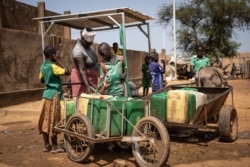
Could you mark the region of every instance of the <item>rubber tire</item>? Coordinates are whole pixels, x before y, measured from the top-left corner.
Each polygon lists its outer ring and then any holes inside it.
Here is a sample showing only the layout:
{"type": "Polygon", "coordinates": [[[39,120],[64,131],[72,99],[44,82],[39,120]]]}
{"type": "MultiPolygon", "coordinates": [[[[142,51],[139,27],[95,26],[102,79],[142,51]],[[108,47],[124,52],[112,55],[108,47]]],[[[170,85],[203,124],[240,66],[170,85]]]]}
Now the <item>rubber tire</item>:
{"type": "Polygon", "coordinates": [[[132,133],[132,137],[136,137],[141,136],[140,133],[138,133],[137,129],[142,133],[146,135],[150,140],[144,141],[133,142],[132,147],[133,156],[134,156],[138,165],[144,167],[159,167],[165,165],[168,159],[170,152],[170,140],[168,132],[166,128],[162,122],[157,118],[153,117],[149,116],[151,117],[145,117],[139,120],[135,126],[132,133]],[[154,161],[150,161],[149,157],[150,158],[154,158],[154,161]],[[145,151],[148,151],[146,156],[145,151]],[[159,146],[157,148],[153,147],[155,146],[159,146]],[[156,144],[155,141],[159,141],[156,144]],[[161,141],[160,145],[156,145],[160,143],[161,141]],[[146,127],[150,126],[150,128],[146,127]],[[152,147],[150,147],[150,143],[152,147]],[[151,151],[155,151],[154,153],[151,151]],[[155,156],[157,156],[156,160],[155,156]]]}
{"type": "Polygon", "coordinates": [[[236,110],[233,106],[225,105],[221,108],[219,115],[219,136],[219,140],[225,142],[233,142],[237,139],[238,129],[238,118],[236,110]]]}
{"type": "MultiPolygon", "coordinates": [[[[94,144],[89,142],[84,141],[77,138],[72,135],[66,135],[65,133],[65,149],[68,155],[69,159],[70,159],[75,162],[82,162],[87,161],[89,157],[92,153],[94,149],[94,144]]],[[[84,134],[89,137],[94,138],[95,134],[94,133],[94,129],[90,121],[86,115],[76,113],[69,118],[66,124],[66,130],[69,131],[73,132],[77,134],[84,134]],[[83,129],[87,129],[85,130],[83,132],[83,129]]]]}

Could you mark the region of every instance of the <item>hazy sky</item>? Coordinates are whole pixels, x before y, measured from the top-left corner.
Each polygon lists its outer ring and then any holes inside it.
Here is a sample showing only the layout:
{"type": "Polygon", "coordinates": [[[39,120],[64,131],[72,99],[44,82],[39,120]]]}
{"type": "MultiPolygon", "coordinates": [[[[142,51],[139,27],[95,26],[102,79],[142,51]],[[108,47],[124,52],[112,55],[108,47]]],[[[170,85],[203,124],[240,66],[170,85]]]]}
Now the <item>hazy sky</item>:
{"type": "MultiPolygon", "coordinates": [[[[90,1],[84,0],[25,0],[16,0],[36,7],[38,2],[45,2],[46,9],[62,14],[66,11],[71,11],[71,14],[88,12],[108,9],[124,7],[128,7],[150,16],[157,19],[157,12],[162,4],[172,4],[174,0],[92,0],[90,1]]],[[[159,53],[162,48],[166,48],[167,54],[173,54],[173,39],[172,35],[173,33],[173,29],[171,25],[166,28],[166,37],[163,36],[163,27],[154,21],[150,21],[150,27],[151,47],[156,49],[159,53]],[[165,41],[165,46],[163,45],[165,41]]],[[[137,27],[126,29],[126,43],[127,49],[137,50],[144,51],[148,51],[147,39],[137,27]]],[[[105,41],[111,44],[116,41],[119,42],[118,30],[112,30],[114,31],[97,32],[95,42],[100,43],[105,41]]],[[[250,30],[245,32],[237,32],[237,36],[233,39],[237,42],[242,44],[240,48],[239,52],[250,52],[250,46],[249,42],[250,36],[250,30]]],[[[79,32],[73,30],[72,34],[72,38],[75,39],[79,37],[79,32]]],[[[185,0],[176,0],[176,6],[180,2],[185,0]]]]}

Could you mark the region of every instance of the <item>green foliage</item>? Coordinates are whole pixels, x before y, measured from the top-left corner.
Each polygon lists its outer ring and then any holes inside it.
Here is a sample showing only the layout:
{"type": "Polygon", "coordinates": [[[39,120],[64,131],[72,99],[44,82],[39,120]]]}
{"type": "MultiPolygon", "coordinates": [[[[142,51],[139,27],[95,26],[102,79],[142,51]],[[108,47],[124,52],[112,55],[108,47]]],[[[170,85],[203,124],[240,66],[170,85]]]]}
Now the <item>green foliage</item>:
{"type": "MultiPolygon", "coordinates": [[[[206,54],[212,57],[232,57],[237,55],[237,50],[241,44],[231,40],[233,35],[237,35],[234,30],[246,31],[244,30],[249,30],[250,26],[250,0],[191,0],[180,4],[176,8],[176,14],[177,32],[176,30],[177,37],[178,49],[191,54],[195,53],[195,47],[200,44],[204,45],[206,50],[206,54]]],[[[166,6],[162,5],[158,12],[158,23],[170,25],[173,14],[172,5],[166,6]]]]}

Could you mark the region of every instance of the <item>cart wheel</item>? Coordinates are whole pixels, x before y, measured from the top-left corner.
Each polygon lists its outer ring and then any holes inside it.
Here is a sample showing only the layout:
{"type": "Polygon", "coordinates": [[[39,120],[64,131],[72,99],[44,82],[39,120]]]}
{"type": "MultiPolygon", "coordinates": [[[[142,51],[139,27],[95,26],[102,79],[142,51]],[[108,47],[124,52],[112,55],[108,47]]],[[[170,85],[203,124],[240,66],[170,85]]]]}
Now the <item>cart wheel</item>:
{"type": "Polygon", "coordinates": [[[236,109],[232,106],[222,106],[222,107],[219,114],[219,125],[220,141],[231,142],[235,141],[237,139],[238,127],[238,119],[236,109]]]}
{"type": "MultiPolygon", "coordinates": [[[[76,162],[83,162],[87,160],[91,154],[94,148],[94,144],[85,141],[80,139],[73,135],[66,135],[65,133],[65,148],[69,158],[73,161],[76,162]]],[[[91,123],[91,122],[85,115],[81,114],[73,114],[69,119],[66,124],[66,130],[72,132],[76,134],[85,135],[89,137],[94,138],[94,129],[91,123]]]]}
{"type": "Polygon", "coordinates": [[[170,150],[170,140],[168,132],[166,128],[162,122],[158,119],[154,117],[145,117],[141,119],[140,119],[135,126],[135,127],[132,134],[133,137],[138,137],[138,136],[142,137],[146,136],[146,140],[133,142],[132,149],[133,155],[135,158],[139,166],[148,167],[155,167],[155,166],[159,167],[164,165],[167,161],[169,156],[170,150]]]}

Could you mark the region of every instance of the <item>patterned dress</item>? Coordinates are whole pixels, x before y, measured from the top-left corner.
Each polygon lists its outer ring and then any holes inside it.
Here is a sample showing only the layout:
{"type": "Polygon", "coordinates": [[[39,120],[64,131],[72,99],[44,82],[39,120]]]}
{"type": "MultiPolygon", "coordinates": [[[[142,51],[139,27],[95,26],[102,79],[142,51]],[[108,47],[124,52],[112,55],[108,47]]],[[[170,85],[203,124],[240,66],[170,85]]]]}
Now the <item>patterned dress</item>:
{"type": "Polygon", "coordinates": [[[51,136],[58,133],[58,132],[53,131],[53,127],[61,120],[61,116],[60,101],[62,97],[62,85],[61,81],[60,76],[65,74],[65,69],[64,69],[57,65],[49,61],[45,61],[41,66],[40,70],[39,79],[44,81],[46,87],[43,93],[43,104],[41,112],[38,123],[38,128],[40,135],[42,132],[46,133],[51,136]]]}
{"type": "MultiPolygon", "coordinates": [[[[97,56],[93,49],[90,47],[89,49],[85,49],[82,45],[79,39],[77,42],[72,51],[73,58],[80,57],[81,57],[86,60],[85,65],[86,63],[86,69],[87,79],[89,83],[95,87],[97,86],[98,82],[99,73],[98,60],[97,56]]],[[[85,89],[86,89],[85,85],[81,84],[75,84],[77,85],[72,85],[72,93],[73,97],[76,97],[81,95],[79,94],[86,92],[85,89]]],[[[81,76],[79,72],[76,67],[72,69],[71,76],[71,82],[74,83],[83,83],[81,76]]]]}

